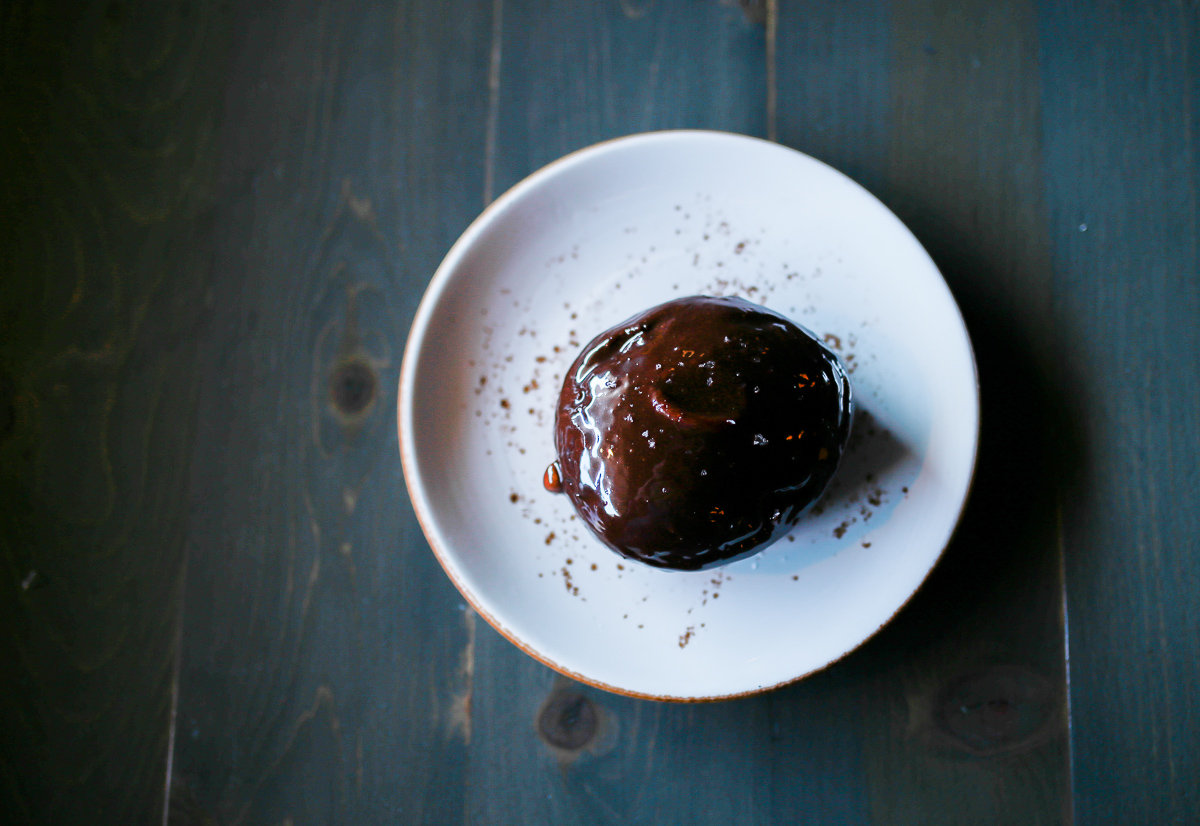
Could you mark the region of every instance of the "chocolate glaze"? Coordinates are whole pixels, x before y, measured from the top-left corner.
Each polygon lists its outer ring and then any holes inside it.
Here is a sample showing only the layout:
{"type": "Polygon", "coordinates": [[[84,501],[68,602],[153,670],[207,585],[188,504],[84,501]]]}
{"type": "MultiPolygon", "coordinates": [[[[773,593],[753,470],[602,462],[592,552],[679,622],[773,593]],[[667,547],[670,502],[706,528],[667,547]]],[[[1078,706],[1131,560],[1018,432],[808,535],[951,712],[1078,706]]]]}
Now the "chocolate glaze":
{"type": "Polygon", "coordinates": [[[850,382],[836,357],[811,335],[779,314],[740,299],[697,296],[675,300],[647,310],[589,341],[567,373],[558,403],[555,436],[561,485],[588,526],[619,554],[660,567],[691,570],[722,564],[747,555],[783,535],[821,493],[833,475],[849,434],[852,410],[850,382]]]}

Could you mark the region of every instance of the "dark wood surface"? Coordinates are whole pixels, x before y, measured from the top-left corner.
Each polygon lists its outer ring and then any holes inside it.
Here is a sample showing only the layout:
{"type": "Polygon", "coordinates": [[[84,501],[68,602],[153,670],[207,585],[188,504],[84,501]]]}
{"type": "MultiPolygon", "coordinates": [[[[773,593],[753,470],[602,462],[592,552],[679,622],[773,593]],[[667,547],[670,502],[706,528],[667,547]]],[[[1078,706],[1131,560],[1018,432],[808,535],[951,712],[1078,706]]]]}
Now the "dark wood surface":
{"type": "Polygon", "coordinates": [[[1200,8],[1195,3],[624,0],[187,3],[113,0],[97,3],[12,2],[0,7],[0,610],[0,821],[19,823],[552,823],[1200,823],[1200,508],[1200,222],[1200,8]],[[759,697],[693,707],[611,696],[560,677],[511,646],[467,608],[432,558],[404,491],[395,437],[395,388],[409,321],[439,258],[485,203],[539,166],[571,150],[624,133],[679,127],[724,129],[774,139],[831,163],[871,189],[911,227],[938,262],[963,309],[980,359],[984,423],[977,483],[962,527],[936,572],[896,620],[851,657],[799,683],[759,697]]]}

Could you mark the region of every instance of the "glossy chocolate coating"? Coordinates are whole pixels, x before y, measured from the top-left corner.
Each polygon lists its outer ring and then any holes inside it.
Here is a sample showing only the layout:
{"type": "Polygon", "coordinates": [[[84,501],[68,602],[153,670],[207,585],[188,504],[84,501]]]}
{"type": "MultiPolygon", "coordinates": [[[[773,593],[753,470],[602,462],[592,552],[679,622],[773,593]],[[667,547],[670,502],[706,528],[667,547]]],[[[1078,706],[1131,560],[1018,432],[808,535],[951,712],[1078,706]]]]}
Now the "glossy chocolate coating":
{"type": "Polygon", "coordinates": [[[624,556],[662,567],[695,570],[735,560],[784,535],[823,490],[833,475],[849,434],[852,390],[838,359],[811,335],[777,313],[740,299],[697,296],[675,300],[647,310],[589,341],[567,373],[559,399],[555,435],[561,485],[581,517],[600,539],[624,556]]]}

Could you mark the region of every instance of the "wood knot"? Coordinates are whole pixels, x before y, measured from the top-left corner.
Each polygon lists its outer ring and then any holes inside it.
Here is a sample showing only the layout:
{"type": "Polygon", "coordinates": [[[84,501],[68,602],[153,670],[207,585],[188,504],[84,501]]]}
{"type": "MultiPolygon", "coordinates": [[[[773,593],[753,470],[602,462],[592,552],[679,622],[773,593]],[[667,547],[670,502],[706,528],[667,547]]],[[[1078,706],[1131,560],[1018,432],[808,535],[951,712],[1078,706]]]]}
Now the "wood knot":
{"type": "Polygon", "coordinates": [[[1011,751],[1040,742],[1049,731],[1057,710],[1055,691],[1044,677],[1025,668],[1017,666],[996,666],[952,680],[941,692],[935,708],[936,724],[958,744],[973,754],[990,755],[1011,751]]]}
{"type": "Polygon", "coordinates": [[[341,363],[332,370],[329,379],[329,391],[333,408],[344,417],[351,419],[361,418],[371,406],[376,396],[378,380],[375,370],[368,362],[362,359],[354,359],[341,363]]]}
{"type": "Polygon", "coordinates": [[[549,745],[565,751],[579,751],[591,743],[595,737],[598,729],[598,715],[595,706],[587,696],[575,690],[561,690],[553,693],[546,699],[537,717],[537,729],[540,737],[549,745]]]}

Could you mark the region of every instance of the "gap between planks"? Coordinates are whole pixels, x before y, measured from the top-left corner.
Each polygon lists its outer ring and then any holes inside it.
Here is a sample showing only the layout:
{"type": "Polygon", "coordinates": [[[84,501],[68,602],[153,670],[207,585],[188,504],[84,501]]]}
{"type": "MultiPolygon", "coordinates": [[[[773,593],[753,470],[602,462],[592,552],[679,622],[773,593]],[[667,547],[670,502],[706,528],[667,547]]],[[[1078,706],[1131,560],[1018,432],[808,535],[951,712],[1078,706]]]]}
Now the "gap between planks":
{"type": "Polygon", "coordinates": [[[487,81],[489,98],[485,127],[483,203],[485,207],[491,203],[494,197],[494,183],[499,104],[500,77],[502,60],[503,0],[492,0],[492,25],[490,54],[487,81]]]}
{"type": "Polygon", "coordinates": [[[766,0],[765,41],[766,81],[766,105],[767,139],[772,142],[777,142],[777,70],[776,47],[778,24],[778,0],[766,0]]]}

